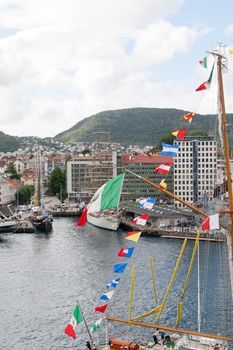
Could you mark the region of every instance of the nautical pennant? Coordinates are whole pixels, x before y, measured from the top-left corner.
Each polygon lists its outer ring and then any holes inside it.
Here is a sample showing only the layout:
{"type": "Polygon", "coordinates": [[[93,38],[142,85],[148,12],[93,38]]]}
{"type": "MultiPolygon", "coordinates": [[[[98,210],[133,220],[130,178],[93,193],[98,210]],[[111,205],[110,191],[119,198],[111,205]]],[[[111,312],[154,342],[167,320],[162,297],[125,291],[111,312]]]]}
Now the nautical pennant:
{"type": "Polygon", "coordinates": [[[210,74],[209,79],[205,82],[195,89],[195,91],[200,91],[205,90],[210,88],[211,83],[213,75],[214,65],[215,64],[213,64],[210,74]]]}
{"type": "Polygon", "coordinates": [[[219,229],[219,214],[214,214],[216,215],[212,215],[205,218],[202,222],[202,231],[208,231],[214,229],[219,229]]]}
{"type": "Polygon", "coordinates": [[[125,237],[126,240],[130,240],[135,242],[137,243],[140,237],[141,233],[141,231],[134,231],[130,232],[127,232],[127,235],[129,236],[125,237]]]}
{"type": "Polygon", "coordinates": [[[107,301],[111,299],[114,293],[114,291],[109,291],[111,292],[108,292],[99,297],[100,301],[101,300],[107,301]]]}
{"type": "Polygon", "coordinates": [[[123,273],[127,265],[127,263],[122,263],[124,264],[119,263],[117,264],[115,264],[114,267],[114,273],[123,273]]]}
{"type": "Polygon", "coordinates": [[[174,157],[172,156],[176,156],[177,153],[179,148],[179,145],[173,145],[162,143],[162,148],[163,146],[162,152],[161,150],[160,155],[174,157]]]}
{"type": "Polygon", "coordinates": [[[103,304],[105,305],[95,307],[95,309],[94,314],[96,312],[105,313],[106,310],[108,306],[108,304],[103,304]]]}
{"type": "Polygon", "coordinates": [[[172,132],[172,135],[176,136],[178,138],[182,141],[183,141],[186,134],[188,130],[186,129],[182,129],[172,132]]]}
{"type": "Polygon", "coordinates": [[[120,279],[121,278],[115,278],[117,279],[113,279],[110,283],[107,284],[107,288],[113,287],[111,288],[116,288],[119,283],[120,279]]]}
{"type": "Polygon", "coordinates": [[[162,164],[155,168],[154,171],[158,173],[162,173],[167,175],[169,172],[172,165],[172,163],[164,163],[166,164],[162,164]]]}
{"type": "Polygon", "coordinates": [[[119,252],[118,251],[118,256],[122,257],[126,257],[130,258],[133,253],[133,252],[135,248],[134,247],[131,247],[127,248],[121,248],[119,252]]]}
{"type": "Polygon", "coordinates": [[[101,318],[97,320],[91,327],[91,332],[96,332],[100,327],[101,323],[103,319],[104,318],[101,318]]]}
{"type": "Polygon", "coordinates": [[[139,207],[143,209],[152,209],[153,207],[153,206],[157,200],[158,199],[154,198],[148,197],[150,198],[145,198],[140,200],[139,203],[139,207]]]}
{"type": "Polygon", "coordinates": [[[141,215],[137,217],[132,220],[133,223],[138,225],[145,226],[149,217],[149,215],[148,214],[145,214],[141,215]]]}
{"type": "Polygon", "coordinates": [[[161,180],[161,181],[159,185],[159,187],[160,187],[164,190],[166,190],[167,186],[166,181],[165,183],[165,179],[161,180]]]}
{"type": "Polygon", "coordinates": [[[195,114],[194,112],[191,112],[185,115],[180,117],[182,121],[183,120],[187,120],[190,124],[191,123],[193,118],[195,114]]]}

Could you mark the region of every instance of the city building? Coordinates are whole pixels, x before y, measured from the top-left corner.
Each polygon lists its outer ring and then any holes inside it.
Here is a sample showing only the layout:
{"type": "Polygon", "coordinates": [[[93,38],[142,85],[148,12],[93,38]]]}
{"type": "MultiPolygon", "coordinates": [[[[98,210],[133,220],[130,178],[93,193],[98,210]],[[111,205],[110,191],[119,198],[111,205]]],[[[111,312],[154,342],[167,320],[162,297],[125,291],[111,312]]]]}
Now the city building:
{"type": "MultiPolygon", "coordinates": [[[[175,140],[174,144],[179,144],[179,149],[176,157],[174,157],[174,194],[186,201],[194,204],[198,206],[207,205],[208,201],[212,201],[214,196],[214,191],[216,179],[217,155],[217,144],[213,137],[209,136],[204,137],[187,137],[182,141],[175,140]]],[[[184,205],[179,202],[175,202],[176,207],[181,207],[184,205]]]]}
{"type": "MultiPolygon", "coordinates": [[[[123,153],[121,160],[122,170],[124,173],[124,168],[128,169],[134,173],[143,177],[158,185],[159,185],[162,180],[165,179],[167,186],[167,190],[173,192],[173,167],[171,167],[168,175],[154,172],[156,167],[162,164],[168,163],[172,163],[173,159],[170,157],[162,156],[158,154],[147,155],[142,153],[137,155],[133,155],[132,153],[123,153]]],[[[126,171],[125,176],[122,193],[121,200],[124,201],[132,200],[134,201],[139,198],[148,197],[155,197],[159,200],[165,200],[169,202],[173,201],[162,193],[132,174],[131,174],[126,171]]]]}
{"type": "Polygon", "coordinates": [[[67,188],[68,200],[71,202],[78,202],[83,201],[87,204],[99,187],[100,187],[106,182],[118,174],[119,165],[116,151],[108,150],[99,150],[93,153],[92,155],[88,154],[76,157],[75,159],[67,162],[67,188]]]}

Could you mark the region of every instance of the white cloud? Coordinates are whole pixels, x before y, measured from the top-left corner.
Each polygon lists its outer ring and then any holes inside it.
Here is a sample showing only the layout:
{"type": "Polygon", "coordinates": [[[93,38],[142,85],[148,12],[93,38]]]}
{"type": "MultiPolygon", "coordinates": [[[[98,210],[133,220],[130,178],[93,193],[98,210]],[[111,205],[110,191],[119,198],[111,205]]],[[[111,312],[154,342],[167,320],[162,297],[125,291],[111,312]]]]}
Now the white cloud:
{"type": "Polygon", "coordinates": [[[183,82],[168,82],[150,81],[147,75],[148,67],[158,65],[173,60],[176,55],[188,52],[202,30],[172,24],[167,20],[179,10],[184,1],[180,0],[140,0],[39,0],[23,0],[19,1],[1,0],[0,37],[2,28],[7,33],[8,28],[16,28],[16,34],[6,36],[0,40],[0,101],[2,130],[11,134],[26,135],[52,136],[70,127],[83,118],[102,110],[140,106],[161,107],[175,107],[182,108],[182,101],[192,104],[192,100],[186,92],[181,98],[183,82]]]}

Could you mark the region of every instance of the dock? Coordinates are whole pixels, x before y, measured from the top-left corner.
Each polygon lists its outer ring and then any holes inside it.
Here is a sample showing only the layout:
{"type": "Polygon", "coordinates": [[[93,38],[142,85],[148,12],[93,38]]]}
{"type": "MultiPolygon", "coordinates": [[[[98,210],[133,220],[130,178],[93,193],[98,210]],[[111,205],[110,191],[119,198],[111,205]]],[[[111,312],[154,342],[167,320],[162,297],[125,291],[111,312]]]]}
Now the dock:
{"type": "MultiPolygon", "coordinates": [[[[121,222],[120,227],[127,230],[136,231],[141,231],[143,236],[160,237],[172,239],[184,239],[186,238],[191,240],[195,240],[196,238],[197,232],[189,229],[188,227],[182,228],[174,227],[167,229],[161,229],[152,225],[143,227],[144,226],[137,225],[133,223],[125,218],[122,218],[121,222]]],[[[226,236],[223,232],[219,232],[214,234],[205,233],[201,233],[200,238],[200,240],[204,241],[221,242],[226,242],[226,236]]]]}

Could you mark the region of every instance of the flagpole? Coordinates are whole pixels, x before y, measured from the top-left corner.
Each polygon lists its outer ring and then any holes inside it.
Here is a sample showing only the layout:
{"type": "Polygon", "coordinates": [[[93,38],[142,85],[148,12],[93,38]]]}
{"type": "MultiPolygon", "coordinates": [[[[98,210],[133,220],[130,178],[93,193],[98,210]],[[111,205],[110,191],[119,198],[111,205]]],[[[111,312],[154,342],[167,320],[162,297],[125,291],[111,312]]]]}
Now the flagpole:
{"type": "Polygon", "coordinates": [[[82,316],[83,316],[83,320],[87,331],[90,339],[93,345],[94,343],[94,342],[89,329],[84,315],[79,302],[77,298],[77,303],[81,312],[82,316]]]}

